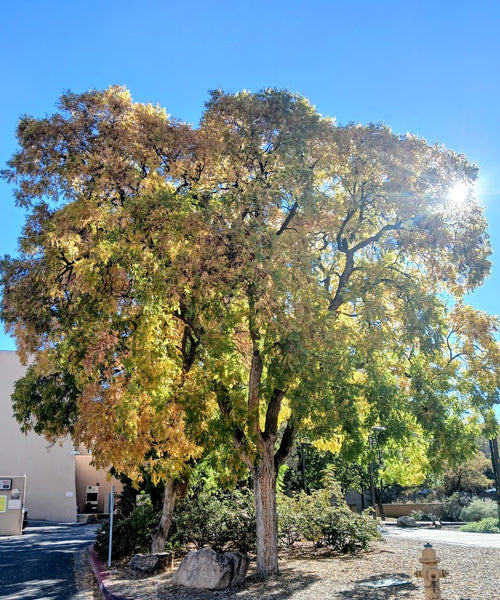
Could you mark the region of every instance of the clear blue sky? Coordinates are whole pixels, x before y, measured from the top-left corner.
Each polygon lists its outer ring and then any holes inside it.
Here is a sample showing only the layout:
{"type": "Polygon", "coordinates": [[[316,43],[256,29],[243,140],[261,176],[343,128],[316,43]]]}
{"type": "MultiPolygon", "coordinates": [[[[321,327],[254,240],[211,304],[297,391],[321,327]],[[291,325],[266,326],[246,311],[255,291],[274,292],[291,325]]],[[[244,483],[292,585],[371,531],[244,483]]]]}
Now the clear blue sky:
{"type": "MultiPolygon", "coordinates": [[[[485,285],[468,299],[477,308],[497,315],[500,290],[500,2],[496,0],[415,0],[393,1],[353,0],[181,1],[157,0],[85,0],[20,0],[2,3],[0,26],[1,83],[0,108],[0,164],[2,168],[15,149],[14,131],[21,113],[41,117],[54,111],[57,98],[67,89],[77,92],[119,84],[129,88],[135,100],[162,104],[172,116],[194,123],[199,121],[208,90],[220,87],[233,92],[245,89],[255,91],[268,86],[287,88],[305,95],[323,114],[336,117],[339,123],[384,121],[396,132],[410,131],[431,141],[439,141],[455,151],[462,152],[481,167],[480,196],[486,209],[494,250],[492,275],[485,285]]],[[[14,207],[11,188],[1,181],[0,255],[14,253],[23,218],[22,211],[14,207]]],[[[14,343],[1,332],[0,349],[14,349],[14,343]]]]}

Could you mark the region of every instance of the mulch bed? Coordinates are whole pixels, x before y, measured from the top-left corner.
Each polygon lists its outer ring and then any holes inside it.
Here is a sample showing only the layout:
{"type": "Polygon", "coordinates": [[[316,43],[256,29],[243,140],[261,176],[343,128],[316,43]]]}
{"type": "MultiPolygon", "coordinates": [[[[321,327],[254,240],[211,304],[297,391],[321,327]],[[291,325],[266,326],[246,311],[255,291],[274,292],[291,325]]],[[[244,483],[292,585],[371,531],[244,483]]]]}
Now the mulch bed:
{"type": "MultiPolygon", "coordinates": [[[[124,564],[113,565],[107,587],[115,594],[138,600],[300,600],[424,600],[423,580],[415,578],[414,572],[421,566],[419,560],[424,545],[421,541],[389,537],[385,541],[373,543],[370,550],[354,556],[337,556],[325,551],[300,550],[292,552],[283,552],[280,556],[280,574],[263,581],[255,576],[254,561],[244,585],[217,592],[191,590],[173,585],[171,579],[173,571],[146,578],[132,578],[124,564]],[[366,582],[390,578],[409,580],[408,584],[398,586],[372,589],[366,586],[366,582]]],[[[493,549],[442,544],[434,544],[441,566],[449,572],[449,576],[441,581],[442,600],[500,600],[500,549],[493,549]]]]}

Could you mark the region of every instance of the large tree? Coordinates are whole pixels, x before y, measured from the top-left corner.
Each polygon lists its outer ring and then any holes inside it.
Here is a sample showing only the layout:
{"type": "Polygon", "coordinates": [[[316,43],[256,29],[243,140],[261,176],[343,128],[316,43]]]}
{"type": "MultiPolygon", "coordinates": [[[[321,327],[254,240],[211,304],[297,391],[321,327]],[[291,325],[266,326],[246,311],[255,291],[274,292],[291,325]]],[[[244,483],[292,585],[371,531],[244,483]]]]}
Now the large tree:
{"type": "Polygon", "coordinates": [[[401,439],[412,426],[433,434],[427,446],[435,455],[445,443],[442,426],[459,428],[465,409],[487,417],[498,388],[498,347],[491,336],[496,323],[468,308],[447,309],[484,280],[489,268],[486,223],[473,193],[477,170],[464,157],[410,135],[398,136],[382,125],[341,127],[319,115],[304,98],[281,90],[233,94],[214,91],[197,130],[170,119],[159,108],[133,103],[126,91],[114,87],[106,91],[64,95],[58,114],[44,119],[22,118],[18,131],[20,149],[4,174],[17,185],[17,200],[30,210],[17,257],[2,261],[2,316],[17,339],[21,356],[33,355],[39,374],[70,372],[79,390],[76,435],[95,449],[97,459],[131,471],[147,457],[152,472],[174,480],[216,435],[221,444],[229,437],[253,475],[257,525],[257,571],[262,577],[277,572],[276,476],[299,431],[342,440],[355,449],[388,408],[407,416],[390,420],[401,439]],[[468,193],[467,202],[455,205],[448,192],[459,183],[468,193]],[[477,324],[462,336],[459,310],[477,324]],[[484,386],[476,377],[481,360],[488,372],[484,386]],[[467,360],[456,370],[457,355],[467,360]],[[459,371],[470,374],[462,385],[459,371]]]}
{"type": "Polygon", "coordinates": [[[179,192],[187,169],[193,168],[191,129],[168,118],[163,109],[133,103],[128,93],[115,87],[105,92],[91,92],[81,95],[67,94],[61,98],[60,113],[46,119],[22,118],[17,129],[22,151],[12,158],[11,169],[20,183],[17,193],[19,204],[31,208],[21,241],[20,258],[3,262],[3,315],[15,334],[21,358],[32,357],[32,367],[17,387],[14,399],[17,415],[27,428],[32,424],[52,438],[67,431],[91,449],[96,467],[113,467],[137,479],[145,462],[153,478],[166,480],[164,514],[151,548],[162,549],[175,499],[183,491],[190,464],[200,455],[206,431],[194,423],[197,410],[210,413],[209,400],[195,359],[201,331],[191,317],[192,299],[177,295],[179,277],[168,275],[168,269],[185,262],[177,247],[184,243],[189,204],[179,192]],[[25,305],[24,316],[14,314],[21,303],[25,305]],[[58,398],[50,393],[59,384],[58,398]],[[161,279],[153,275],[158,268],[162,271],[161,279]],[[183,409],[187,402],[190,408],[189,416],[183,409]]]}

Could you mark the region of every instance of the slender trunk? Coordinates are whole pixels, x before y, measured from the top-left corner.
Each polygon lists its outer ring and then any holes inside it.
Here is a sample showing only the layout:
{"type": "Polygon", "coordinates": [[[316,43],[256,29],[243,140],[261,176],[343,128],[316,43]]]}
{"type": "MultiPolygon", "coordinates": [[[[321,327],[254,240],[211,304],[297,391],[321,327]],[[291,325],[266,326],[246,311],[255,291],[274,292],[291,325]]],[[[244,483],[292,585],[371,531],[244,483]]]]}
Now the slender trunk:
{"type": "Polygon", "coordinates": [[[379,511],[379,515],[384,522],[386,519],[385,511],[384,510],[382,501],[383,489],[383,485],[381,480],[380,485],[380,491],[377,495],[377,502],[379,511]]]}
{"type": "Polygon", "coordinates": [[[172,521],[173,512],[177,498],[182,496],[186,489],[187,485],[185,481],[174,481],[169,479],[165,483],[165,488],[164,499],[160,521],[158,525],[152,533],[151,551],[152,555],[163,551],[168,536],[172,521]]]}
{"type": "Polygon", "coordinates": [[[277,476],[274,457],[274,440],[270,439],[263,442],[261,448],[261,457],[258,466],[254,468],[254,490],[257,537],[257,575],[262,578],[278,573],[278,538],[276,496],[276,480],[277,476]]]}
{"type": "Polygon", "coordinates": [[[493,472],[495,480],[495,484],[497,497],[498,521],[498,525],[500,528],[500,462],[498,446],[498,442],[497,437],[489,440],[490,447],[493,472]]]}

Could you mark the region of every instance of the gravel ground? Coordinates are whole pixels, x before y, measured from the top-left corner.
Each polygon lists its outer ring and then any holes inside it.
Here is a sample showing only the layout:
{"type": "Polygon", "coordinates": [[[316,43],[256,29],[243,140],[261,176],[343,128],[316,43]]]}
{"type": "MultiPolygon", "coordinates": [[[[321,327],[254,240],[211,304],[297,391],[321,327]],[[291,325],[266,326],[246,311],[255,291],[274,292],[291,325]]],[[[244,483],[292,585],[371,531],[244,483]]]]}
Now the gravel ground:
{"type": "MultiPolygon", "coordinates": [[[[195,591],[173,585],[171,581],[172,572],[141,579],[132,579],[124,566],[112,568],[108,588],[113,593],[138,600],[370,600],[391,600],[424,599],[423,581],[414,577],[414,571],[419,568],[423,542],[415,540],[389,538],[384,541],[372,544],[370,550],[357,556],[334,556],[323,553],[282,554],[280,558],[280,575],[261,581],[256,578],[252,564],[246,581],[242,586],[219,592],[195,591]],[[392,577],[409,580],[408,584],[396,587],[372,589],[364,586],[363,582],[392,577]]],[[[439,566],[449,572],[449,576],[441,581],[442,600],[500,600],[500,549],[469,547],[446,544],[434,544],[434,548],[440,561],[439,566]]]]}
{"type": "Polygon", "coordinates": [[[95,576],[90,565],[88,556],[87,549],[82,549],[75,557],[75,584],[78,591],[74,600],[99,600],[101,597],[99,593],[95,576]]]}

